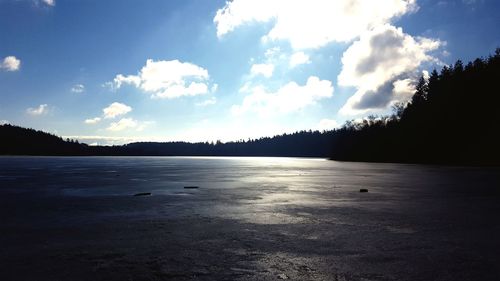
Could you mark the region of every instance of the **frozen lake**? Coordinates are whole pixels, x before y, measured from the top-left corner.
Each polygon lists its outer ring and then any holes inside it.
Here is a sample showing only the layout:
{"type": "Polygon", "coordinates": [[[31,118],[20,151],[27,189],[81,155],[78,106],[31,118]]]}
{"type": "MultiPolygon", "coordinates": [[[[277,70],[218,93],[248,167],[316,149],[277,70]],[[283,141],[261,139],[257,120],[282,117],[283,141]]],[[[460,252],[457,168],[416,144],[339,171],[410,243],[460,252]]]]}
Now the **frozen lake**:
{"type": "Polygon", "coordinates": [[[0,157],[0,279],[5,280],[290,280],[497,280],[500,275],[500,218],[500,169],[391,164],[337,162],[320,159],[270,158],[149,157],[0,157]],[[152,192],[151,196],[133,197],[139,192],[152,192]],[[367,188],[369,193],[359,193],[360,188],[367,188]],[[185,186],[198,186],[198,189],[184,189],[185,186]]]}

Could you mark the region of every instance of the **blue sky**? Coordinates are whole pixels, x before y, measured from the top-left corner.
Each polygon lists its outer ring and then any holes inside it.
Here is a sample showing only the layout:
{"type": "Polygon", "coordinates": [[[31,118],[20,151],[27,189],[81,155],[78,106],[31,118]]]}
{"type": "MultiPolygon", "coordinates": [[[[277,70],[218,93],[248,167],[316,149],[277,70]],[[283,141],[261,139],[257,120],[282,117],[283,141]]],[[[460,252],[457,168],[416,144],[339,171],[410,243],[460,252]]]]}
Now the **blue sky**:
{"type": "Polygon", "coordinates": [[[465,61],[490,54],[500,45],[500,2],[492,0],[458,0],[452,1],[408,0],[264,0],[203,1],[197,0],[159,1],[107,0],[0,0],[0,122],[38,129],[90,143],[115,144],[144,140],[160,141],[179,140],[193,141],[234,140],[254,138],[307,129],[331,129],[348,120],[362,118],[371,114],[388,114],[394,103],[407,101],[413,91],[415,81],[426,72],[461,59],[465,61]]]}

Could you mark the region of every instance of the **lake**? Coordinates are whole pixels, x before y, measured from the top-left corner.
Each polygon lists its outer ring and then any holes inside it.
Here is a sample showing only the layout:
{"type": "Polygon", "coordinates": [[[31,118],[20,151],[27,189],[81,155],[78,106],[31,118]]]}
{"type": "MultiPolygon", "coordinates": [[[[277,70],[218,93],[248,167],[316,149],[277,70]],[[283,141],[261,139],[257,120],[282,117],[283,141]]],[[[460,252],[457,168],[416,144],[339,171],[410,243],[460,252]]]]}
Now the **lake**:
{"type": "Polygon", "coordinates": [[[0,275],[2,280],[306,280],[497,280],[500,275],[500,219],[500,168],[449,167],[424,165],[339,162],[320,159],[283,158],[206,157],[0,157],[0,275]],[[132,196],[138,193],[151,193],[151,196],[132,196]],[[368,189],[368,193],[359,193],[360,189],[368,189]],[[186,185],[199,188],[185,189],[186,185]]]}

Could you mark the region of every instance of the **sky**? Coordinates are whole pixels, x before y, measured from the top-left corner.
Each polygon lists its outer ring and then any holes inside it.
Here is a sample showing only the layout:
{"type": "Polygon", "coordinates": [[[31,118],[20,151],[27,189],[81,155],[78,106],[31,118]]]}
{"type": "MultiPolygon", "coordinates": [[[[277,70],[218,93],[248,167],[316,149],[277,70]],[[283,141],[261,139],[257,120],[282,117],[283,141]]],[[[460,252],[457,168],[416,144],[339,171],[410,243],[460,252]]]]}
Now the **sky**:
{"type": "Polygon", "coordinates": [[[229,1],[175,0],[168,1],[157,0],[0,0],[0,122],[32,128],[75,139],[90,144],[120,144],[138,141],[230,141],[269,136],[303,130],[329,130],[341,126],[345,121],[360,119],[370,115],[389,115],[394,104],[407,102],[414,91],[416,81],[434,69],[439,69],[460,59],[465,62],[493,53],[500,44],[500,2],[495,0],[235,0],[229,1]]]}

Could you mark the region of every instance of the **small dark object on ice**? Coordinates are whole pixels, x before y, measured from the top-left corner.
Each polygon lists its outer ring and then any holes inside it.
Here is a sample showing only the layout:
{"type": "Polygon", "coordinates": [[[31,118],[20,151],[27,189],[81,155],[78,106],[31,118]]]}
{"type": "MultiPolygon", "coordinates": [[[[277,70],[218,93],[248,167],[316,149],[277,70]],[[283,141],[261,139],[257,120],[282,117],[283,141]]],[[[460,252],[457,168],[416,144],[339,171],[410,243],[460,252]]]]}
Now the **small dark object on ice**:
{"type": "Polygon", "coordinates": [[[196,186],[186,186],[183,188],[188,189],[196,189],[200,187],[196,186]]]}
{"type": "Polygon", "coordinates": [[[360,189],[359,193],[360,192],[363,193],[367,193],[368,191],[368,189],[360,189]]]}
{"type": "Polygon", "coordinates": [[[141,193],[137,193],[133,195],[137,197],[138,196],[149,196],[152,194],[149,192],[145,192],[141,193]]]}

